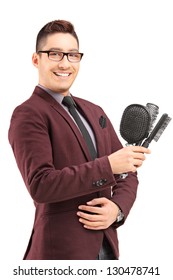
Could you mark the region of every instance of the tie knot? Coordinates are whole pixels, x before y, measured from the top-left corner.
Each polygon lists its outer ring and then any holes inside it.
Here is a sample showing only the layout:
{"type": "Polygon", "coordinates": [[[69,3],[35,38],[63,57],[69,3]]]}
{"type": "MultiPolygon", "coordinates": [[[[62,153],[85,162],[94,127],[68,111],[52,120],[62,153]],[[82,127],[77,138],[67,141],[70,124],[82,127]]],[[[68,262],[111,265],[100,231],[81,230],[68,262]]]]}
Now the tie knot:
{"type": "Polygon", "coordinates": [[[62,104],[68,107],[68,108],[75,107],[75,103],[71,96],[65,96],[62,101],[62,104]]]}

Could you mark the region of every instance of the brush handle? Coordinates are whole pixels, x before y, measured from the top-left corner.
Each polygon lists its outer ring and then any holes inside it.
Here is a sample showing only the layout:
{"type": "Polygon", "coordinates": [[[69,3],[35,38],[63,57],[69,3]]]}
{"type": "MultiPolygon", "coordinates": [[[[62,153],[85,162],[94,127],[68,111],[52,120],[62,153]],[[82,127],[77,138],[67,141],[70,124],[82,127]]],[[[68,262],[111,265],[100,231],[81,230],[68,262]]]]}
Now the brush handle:
{"type": "Polygon", "coordinates": [[[142,145],[143,147],[148,148],[151,141],[150,142],[146,139],[142,145]]]}

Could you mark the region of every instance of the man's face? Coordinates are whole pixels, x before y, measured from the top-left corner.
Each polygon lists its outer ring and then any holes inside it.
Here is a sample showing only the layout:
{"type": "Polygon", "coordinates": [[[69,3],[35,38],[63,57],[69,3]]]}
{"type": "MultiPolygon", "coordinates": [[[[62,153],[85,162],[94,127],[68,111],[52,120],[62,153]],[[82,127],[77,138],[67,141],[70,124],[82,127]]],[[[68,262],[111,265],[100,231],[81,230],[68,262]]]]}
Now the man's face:
{"type": "MultiPolygon", "coordinates": [[[[80,64],[79,62],[73,63],[68,61],[67,56],[64,56],[62,60],[58,62],[49,59],[47,53],[42,53],[40,54],[34,53],[32,59],[34,66],[38,67],[39,79],[39,83],[45,87],[55,92],[60,93],[65,96],[68,92],[76,77],[78,73],[80,64]]],[[[67,33],[63,34],[64,33],[56,33],[48,36],[45,44],[41,50],[54,50],[64,52],[79,52],[78,48],[78,44],[75,38],[71,34],[67,33]]]]}

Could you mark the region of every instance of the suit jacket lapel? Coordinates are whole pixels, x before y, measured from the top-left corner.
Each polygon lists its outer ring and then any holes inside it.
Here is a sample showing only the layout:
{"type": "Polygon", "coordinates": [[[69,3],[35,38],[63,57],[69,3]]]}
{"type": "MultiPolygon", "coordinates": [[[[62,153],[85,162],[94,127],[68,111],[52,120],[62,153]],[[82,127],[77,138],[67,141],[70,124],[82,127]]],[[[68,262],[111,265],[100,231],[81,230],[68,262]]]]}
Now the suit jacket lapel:
{"type": "Polygon", "coordinates": [[[91,159],[90,153],[89,153],[87,145],[79,129],[72,119],[71,117],[66,111],[54,98],[41,88],[40,87],[36,87],[33,93],[42,98],[50,104],[50,106],[54,108],[66,121],[69,125],[70,127],[73,131],[83,151],[85,155],[87,160],[90,161],[91,159]]]}

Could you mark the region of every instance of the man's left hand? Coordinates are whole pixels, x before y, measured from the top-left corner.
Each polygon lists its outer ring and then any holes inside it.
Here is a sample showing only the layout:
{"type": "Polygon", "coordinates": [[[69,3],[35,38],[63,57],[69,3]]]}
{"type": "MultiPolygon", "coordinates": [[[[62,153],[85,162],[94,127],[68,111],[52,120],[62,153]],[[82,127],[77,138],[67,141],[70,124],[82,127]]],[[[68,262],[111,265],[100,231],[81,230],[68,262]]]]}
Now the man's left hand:
{"type": "Polygon", "coordinates": [[[77,212],[77,214],[80,218],[79,217],[79,221],[83,224],[86,229],[95,230],[102,230],[107,228],[116,221],[116,220],[118,213],[119,208],[118,207],[115,203],[108,199],[104,197],[100,198],[96,198],[88,202],[87,201],[87,205],[81,205],[78,207],[80,211],[77,212]]]}

